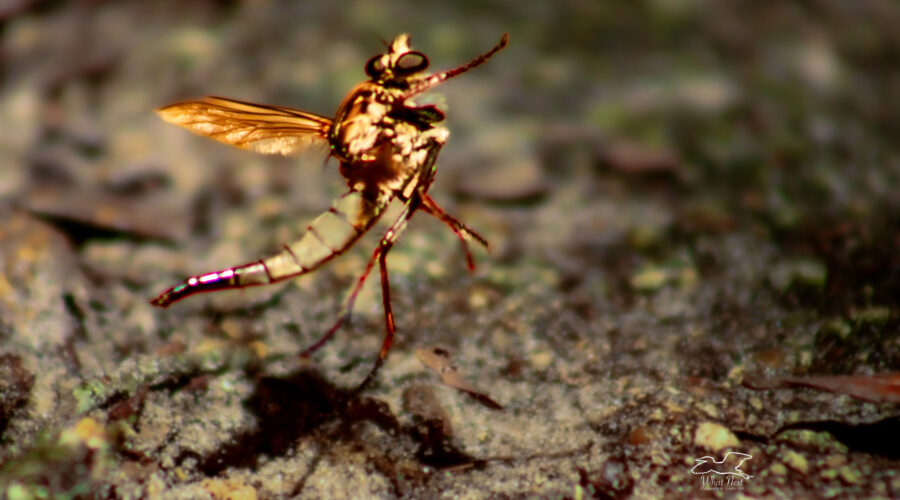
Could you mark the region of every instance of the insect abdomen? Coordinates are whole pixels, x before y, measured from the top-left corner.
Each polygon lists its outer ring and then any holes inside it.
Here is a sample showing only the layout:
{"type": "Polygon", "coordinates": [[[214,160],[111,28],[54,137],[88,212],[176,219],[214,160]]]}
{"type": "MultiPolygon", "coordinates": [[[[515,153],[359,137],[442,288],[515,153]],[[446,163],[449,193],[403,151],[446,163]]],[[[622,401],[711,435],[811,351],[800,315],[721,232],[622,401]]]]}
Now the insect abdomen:
{"type": "Polygon", "coordinates": [[[350,191],[337,199],[331,207],[308,225],[306,234],[296,242],[284,245],[284,250],[268,258],[243,265],[192,277],[167,290],[150,302],[154,305],[164,307],[197,293],[268,284],[313,271],[332,258],[346,251],[378,218],[389,200],[370,201],[359,191],[350,191]]]}
{"type": "Polygon", "coordinates": [[[346,251],[372,224],[383,209],[365,198],[360,192],[350,191],[336,200],[334,204],[307,226],[307,232],[301,239],[285,246],[285,251],[263,260],[273,280],[277,280],[314,270],[332,258],[346,251]]]}

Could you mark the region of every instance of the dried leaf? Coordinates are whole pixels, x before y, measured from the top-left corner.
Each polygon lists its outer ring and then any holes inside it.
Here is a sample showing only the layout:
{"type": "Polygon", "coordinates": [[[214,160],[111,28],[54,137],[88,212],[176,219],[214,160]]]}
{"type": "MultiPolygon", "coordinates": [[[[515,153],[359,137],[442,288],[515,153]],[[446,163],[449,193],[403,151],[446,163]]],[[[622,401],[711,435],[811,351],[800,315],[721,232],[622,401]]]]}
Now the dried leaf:
{"type": "Polygon", "coordinates": [[[486,407],[497,410],[503,410],[502,406],[467,382],[459,373],[457,367],[453,364],[451,354],[446,350],[439,347],[416,349],[416,355],[422,363],[441,377],[443,384],[467,393],[473,397],[486,407]]]}
{"type": "Polygon", "coordinates": [[[753,380],[745,379],[744,386],[757,390],[797,387],[809,387],[847,395],[862,400],[877,403],[900,403],[900,373],[893,373],[889,374],[852,376],[817,376],[801,377],[787,376],[753,380]]]}

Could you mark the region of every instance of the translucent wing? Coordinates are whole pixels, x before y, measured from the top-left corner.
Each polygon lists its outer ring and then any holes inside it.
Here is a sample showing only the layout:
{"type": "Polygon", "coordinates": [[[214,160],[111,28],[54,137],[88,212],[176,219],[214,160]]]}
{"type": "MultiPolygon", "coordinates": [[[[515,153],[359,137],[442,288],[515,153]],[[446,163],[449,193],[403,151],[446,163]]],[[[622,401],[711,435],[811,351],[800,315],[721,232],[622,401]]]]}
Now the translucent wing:
{"type": "Polygon", "coordinates": [[[322,116],[286,107],[263,105],[225,98],[209,96],[200,100],[180,102],[157,109],[157,113],[166,121],[182,126],[194,132],[243,149],[249,149],[266,154],[295,154],[316,143],[327,144],[327,135],[331,120],[322,116]]]}

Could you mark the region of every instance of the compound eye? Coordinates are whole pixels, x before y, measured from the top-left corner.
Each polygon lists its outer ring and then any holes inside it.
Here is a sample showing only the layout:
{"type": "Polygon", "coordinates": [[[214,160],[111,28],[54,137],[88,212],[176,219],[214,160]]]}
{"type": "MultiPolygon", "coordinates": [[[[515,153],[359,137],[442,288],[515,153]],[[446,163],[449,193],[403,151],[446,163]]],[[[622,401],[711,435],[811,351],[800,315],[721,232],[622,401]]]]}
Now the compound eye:
{"type": "Polygon", "coordinates": [[[380,77],[385,70],[385,68],[382,62],[382,56],[378,55],[373,57],[367,62],[365,67],[365,71],[368,76],[372,78],[376,78],[380,77]]]}
{"type": "Polygon", "coordinates": [[[407,75],[415,73],[424,70],[428,65],[428,60],[426,56],[420,52],[413,51],[404,54],[399,58],[395,66],[395,73],[407,75]]]}

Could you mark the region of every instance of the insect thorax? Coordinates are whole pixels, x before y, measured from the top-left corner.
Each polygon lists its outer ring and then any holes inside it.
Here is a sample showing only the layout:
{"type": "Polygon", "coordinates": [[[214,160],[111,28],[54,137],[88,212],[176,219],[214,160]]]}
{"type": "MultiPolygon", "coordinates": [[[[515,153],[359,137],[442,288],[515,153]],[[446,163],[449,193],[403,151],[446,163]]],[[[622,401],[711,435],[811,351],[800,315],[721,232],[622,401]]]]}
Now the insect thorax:
{"type": "Polygon", "coordinates": [[[371,81],[359,85],[343,102],[329,132],[332,154],[342,161],[341,173],[355,189],[377,188],[401,192],[422,168],[430,150],[438,149],[445,143],[449,133],[447,129],[435,124],[443,119],[443,115],[433,107],[418,108],[405,98],[402,90],[378,85],[371,81]]]}

